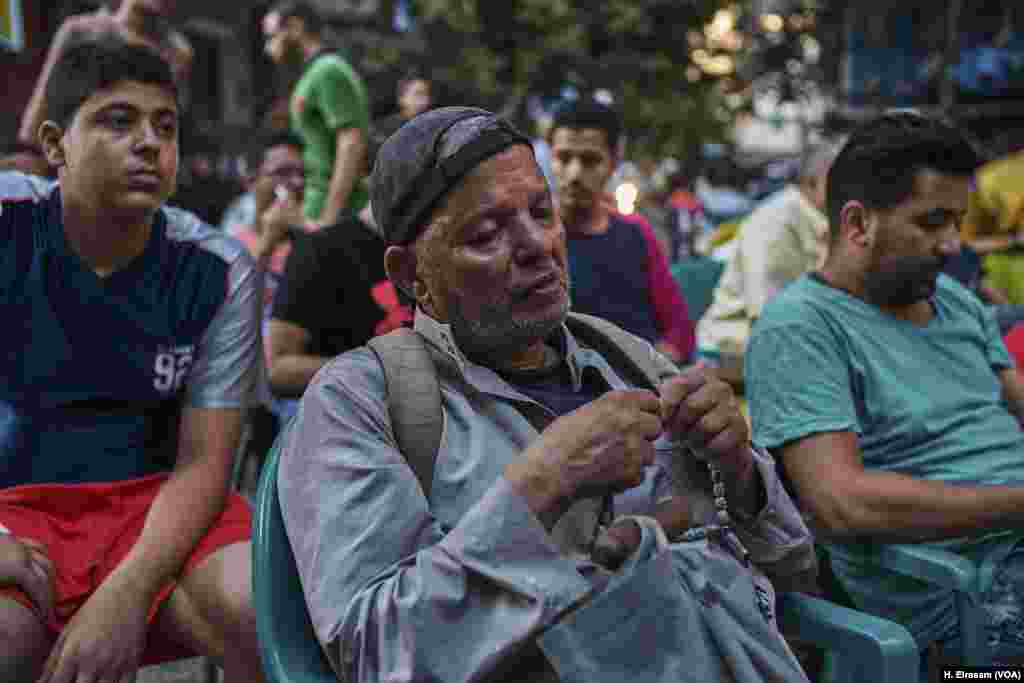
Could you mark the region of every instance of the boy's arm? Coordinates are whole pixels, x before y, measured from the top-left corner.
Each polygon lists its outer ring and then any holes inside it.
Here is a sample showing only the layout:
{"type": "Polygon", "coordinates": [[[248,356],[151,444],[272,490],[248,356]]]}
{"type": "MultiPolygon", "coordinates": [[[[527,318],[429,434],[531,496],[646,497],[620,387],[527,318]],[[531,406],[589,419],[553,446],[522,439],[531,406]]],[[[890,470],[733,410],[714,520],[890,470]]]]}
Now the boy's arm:
{"type": "Polygon", "coordinates": [[[229,491],[233,463],[241,437],[244,412],[239,408],[188,408],[184,409],[180,431],[180,446],[174,470],[153,501],[139,539],[117,569],[150,602],[165,585],[175,579],[188,557],[224,508],[229,491]]]}

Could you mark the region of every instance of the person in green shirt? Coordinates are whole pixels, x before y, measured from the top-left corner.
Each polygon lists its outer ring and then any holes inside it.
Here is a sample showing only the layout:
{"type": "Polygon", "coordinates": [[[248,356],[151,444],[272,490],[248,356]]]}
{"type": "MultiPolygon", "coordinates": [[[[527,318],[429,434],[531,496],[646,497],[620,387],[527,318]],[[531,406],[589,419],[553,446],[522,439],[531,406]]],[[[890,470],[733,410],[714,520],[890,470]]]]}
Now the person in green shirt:
{"type": "Polygon", "coordinates": [[[370,117],[369,99],[365,85],[348,62],[339,55],[326,49],[322,34],[323,20],[306,2],[287,0],[274,5],[264,18],[265,53],[277,64],[303,64],[302,73],[290,96],[290,125],[305,143],[306,186],[303,211],[313,228],[336,224],[345,208],[357,213],[366,205],[367,145],[370,117]]]}

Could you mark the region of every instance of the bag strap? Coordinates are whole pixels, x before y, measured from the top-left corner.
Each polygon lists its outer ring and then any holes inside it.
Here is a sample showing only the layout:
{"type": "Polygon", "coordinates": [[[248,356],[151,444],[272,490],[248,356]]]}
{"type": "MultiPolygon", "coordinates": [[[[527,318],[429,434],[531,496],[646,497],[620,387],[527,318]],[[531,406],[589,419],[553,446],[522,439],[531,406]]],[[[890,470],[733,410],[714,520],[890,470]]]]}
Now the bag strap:
{"type": "MultiPolygon", "coordinates": [[[[411,328],[403,327],[369,340],[368,346],[376,355],[384,370],[390,419],[398,448],[416,476],[425,495],[429,500],[435,465],[443,430],[443,413],[437,369],[423,338],[411,328]]],[[[581,313],[570,313],[566,321],[570,331],[586,345],[601,354],[615,370],[624,374],[630,383],[653,390],[677,370],[667,361],[660,362],[648,343],[603,319],[581,313]]]]}
{"type": "Polygon", "coordinates": [[[654,390],[666,379],[677,372],[677,368],[667,360],[659,360],[659,355],[653,352],[648,342],[601,318],[585,314],[573,312],[567,318],[567,325],[572,333],[585,345],[600,353],[614,370],[623,374],[632,385],[654,390]]]}
{"type": "Polygon", "coordinates": [[[436,367],[423,338],[409,327],[401,327],[372,339],[367,344],[378,358],[384,370],[387,392],[387,402],[393,431],[399,449],[416,476],[425,496],[429,501],[435,463],[441,440],[443,425],[443,416],[440,388],[436,367]]]}

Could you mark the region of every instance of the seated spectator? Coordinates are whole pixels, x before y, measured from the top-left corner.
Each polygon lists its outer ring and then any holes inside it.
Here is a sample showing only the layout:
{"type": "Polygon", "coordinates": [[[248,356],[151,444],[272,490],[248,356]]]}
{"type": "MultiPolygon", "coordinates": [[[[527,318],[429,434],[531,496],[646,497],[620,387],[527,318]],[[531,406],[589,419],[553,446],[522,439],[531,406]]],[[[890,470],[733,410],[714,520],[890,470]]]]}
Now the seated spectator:
{"type": "Polygon", "coordinates": [[[1024,149],[1018,144],[1013,152],[983,165],[975,175],[975,188],[971,195],[969,207],[962,230],[962,238],[983,258],[986,284],[1004,295],[1009,303],[1024,304],[1024,261],[1020,247],[1024,241],[1024,149]]]}
{"type": "Polygon", "coordinates": [[[268,314],[292,247],[291,240],[293,236],[304,231],[305,220],[301,210],[304,187],[304,165],[302,159],[302,141],[292,133],[282,132],[259,136],[248,149],[247,164],[253,170],[247,179],[248,191],[254,198],[254,220],[251,224],[236,226],[231,233],[243,242],[258,265],[265,271],[264,302],[268,314]]]}
{"type": "MultiPolygon", "coordinates": [[[[602,592],[613,574],[593,561],[590,548],[604,548],[609,565],[630,555],[640,531],[656,523],[673,539],[715,518],[709,480],[692,480],[678,489],[661,474],[697,461],[672,439],[686,435],[722,477],[720,518],[733,518],[707,544],[699,562],[716,563],[740,586],[763,580],[762,570],[785,574],[814,567],[811,542],[801,519],[777,479],[772,460],[748,447],[747,429],[730,389],[698,367],[683,373],[645,342],[620,330],[667,378],[659,393],[632,389],[624,366],[583,345],[569,330],[568,260],[564,231],[528,138],[487,111],[456,106],[426,112],[405,126],[382,146],[371,179],[371,207],[388,245],[384,260],[391,281],[417,303],[412,336],[430,356],[442,384],[438,400],[444,428],[432,479],[421,484],[397,442],[388,393],[404,387],[387,384],[380,358],[367,347],[347,352],[324,367],[312,381],[282,448],[278,483],[282,509],[317,636],[341,681],[374,681],[558,680],[559,655],[585,658],[600,671],[624,654],[581,632],[634,607],[643,595],[602,592]],[[620,519],[596,541],[600,502],[623,490],[630,507],[649,517],[620,519]],[[553,628],[578,635],[579,648],[539,642],[553,628]],[[664,432],[666,446],[655,454],[652,442],[664,432]]],[[[769,640],[786,653],[786,681],[806,680],[765,611],[748,626],[766,625],[769,640]]],[[[659,661],[680,653],[652,648],[643,655],[659,661]]],[[[708,644],[696,631],[688,637],[695,652],[708,644]]],[[[770,607],[771,586],[760,584],[770,607]]]]}
{"type": "Polygon", "coordinates": [[[569,105],[557,113],[551,128],[552,171],[558,190],[559,208],[568,239],[573,310],[604,318],[656,345],[658,350],[677,362],[689,359],[694,349],[693,326],[688,317],[686,305],[671,275],[667,260],[650,225],[640,216],[623,217],[613,212],[605,198],[605,188],[616,166],[621,124],[617,114],[607,107],[594,101],[581,101],[569,105]]]}
{"type": "MultiPolygon", "coordinates": [[[[388,332],[412,319],[411,308],[399,301],[398,294],[384,271],[384,241],[360,217],[349,216],[340,223],[306,235],[295,244],[286,266],[275,300],[267,334],[270,388],[281,399],[298,398],[319,369],[337,355],[363,345],[374,336],[388,332]]],[[[294,403],[277,402],[280,417],[289,417],[294,410],[294,403]]]]}
{"type": "Polygon", "coordinates": [[[725,354],[742,355],[745,350],[752,324],[759,316],[765,304],[785,286],[804,273],[822,265],[827,247],[828,222],[823,212],[825,208],[824,186],[829,164],[834,154],[832,147],[822,146],[806,156],[802,165],[798,184],[788,186],[758,206],[740,225],[736,244],[729,257],[713,296],[712,303],[696,327],[698,348],[715,350],[725,354]]]}
{"type": "MultiPolygon", "coordinates": [[[[262,326],[266,367],[270,364],[268,328],[273,303],[294,241],[304,234],[306,223],[302,210],[304,179],[303,149],[301,139],[291,133],[269,131],[255,138],[246,152],[246,165],[254,171],[247,178],[248,193],[253,199],[253,222],[246,225],[234,225],[233,234],[245,244],[263,277],[262,304],[262,326]]],[[[253,403],[247,414],[248,431],[239,486],[242,490],[258,479],[259,469],[280,428],[279,403],[274,397],[263,372],[253,403]]]]}
{"type": "Polygon", "coordinates": [[[867,562],[865,543],[933,543],[993,568],[980,591],[990,663],[1021,662],[1024,606],[1024,555],[1019,551],[1024,513],[1024,386],[1005,348],[991,309],[942,271],[945,261],[960,250],[960,225],[967,208],[971,177],[981,160],[959,128],[911,113],[892,113],[875,119],[854,132],[832,165],[826,186],[831,243],[823,269],[803,276],[767,304],[751,338],[747,354],[747,393],[756,443],[778,455],[799,499],[828,543],[833,571],[859,607],[907,625],[924,653],[933,644],[955,659],[960,635],[954,592],[880,570],[867,562]]]}
{"type": "Polygon", "coordinates": [[[0,680],[121,681],[139,666],[202,654],[220,659],[228,682],[262,680],[250,595],[250,511],[244,500],[230,491],[230,478],[258,356],[257,275],[245,250],[188,214],[162,206],[174,190],[178,161],[178,92],[168,63],[147,48],[109,38],[95,43],[82,42],[61,52],[46,85],[47,114],[39,136],[49,164],[58,170],[59,186],[13,172],[0,175],[0,312],[9,322],[0,347],[0,524],[8,533],[1,541],[5,552],[32,559],[32,572],[9,577],[0,588],[0,680]],[[53,582],[44,590],[39,581],[45,573],[53,582]]]}

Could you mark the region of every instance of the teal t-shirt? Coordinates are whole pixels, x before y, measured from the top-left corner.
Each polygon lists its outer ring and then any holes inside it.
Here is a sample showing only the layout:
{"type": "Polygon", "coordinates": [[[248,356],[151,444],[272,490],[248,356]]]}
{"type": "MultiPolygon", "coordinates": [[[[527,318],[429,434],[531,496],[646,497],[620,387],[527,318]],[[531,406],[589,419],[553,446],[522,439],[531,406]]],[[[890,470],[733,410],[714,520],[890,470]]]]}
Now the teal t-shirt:
{"type": "MultiPolygon", "coordinates": [[[[319,217],[325,201],[334,167],[337,131],[349,128],[359,128],[367,137],[370,123],[369,97],[365,85],[349,64],[337,54],[325,53],[312,59],[293,90],[290,103],[291,128],[303,139],[305,145],[304,158],[306,177],[304,212],[307,218],[315,219],[319,217]]],[[[353,212],[358,212],[367,204],[368,196],[364,178],[358,178],[345,206],[353,212]]]]}
{"type": "MultiPolygon", "coordinates": [[[[1003,400],[999,372],[1013,366],[990,308],[950,277],[940,276],[932,304],[936,315],[924,327],[899,319],[808,274],[801,277],[770,302],[755,325],[746,358],[746,387],[755,443],[770,450],[815,433],[849,431],[856,432],[865,467],[953,483],[989,485],[1024,485],[1024,431],[1003,400]]],[[[951,593],[927,587],[919,582],[862,568],[855,544],[828,544],[834,570],[853,599],[864,608],[902,621],[924,643],[937,636],[955,620],[951,593]]],[[[977,538],[948,540],[937,544],[977,560],[1017,539],[1011,532],[995,532],[977,538]]]]}

